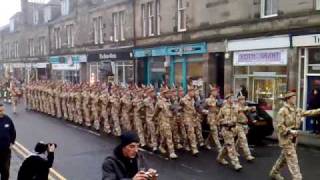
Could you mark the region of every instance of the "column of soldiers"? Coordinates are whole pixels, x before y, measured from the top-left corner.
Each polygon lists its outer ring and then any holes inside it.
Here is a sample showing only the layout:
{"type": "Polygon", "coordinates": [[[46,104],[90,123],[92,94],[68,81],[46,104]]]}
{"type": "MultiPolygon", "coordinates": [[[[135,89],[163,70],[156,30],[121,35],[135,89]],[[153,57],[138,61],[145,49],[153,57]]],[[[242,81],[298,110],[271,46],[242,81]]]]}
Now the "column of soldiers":
{"type": "Polygon", "coordinates": [[[199,154],[199,147],[205,147],[210,150],[213,143],[219,153],[217,161],[223,165],[227,165],[226,157],[228,157],[235,170],[240,170],[242,167],[239,162],[239,156],[238,149],[243,151],[245,160],[251,161],[254,160],[247,143],[246,134],[248,120],[245,115],[245,112],[256,110],[246,106],[244,97],[239,97],[239,103],[235,104],[232,100],[232,94],[226,95],[226,101],[221,108],[218,102],[218,88],[210,86],[211,90],[210,96],[206,99],[202,97],[197,88],[190,86],[186,95],[182,87],[176,87],[170,88],[164,85],[160,90],[160,95],[156,94],[154,87],[150,86],[144,86],[130,85],[126,87],[122,87],[117,85],[96,84],[92,85],[85,83],[76,85],[57,82],[45,81],[31,82],[25,89],[27,109],[42,112],[58,118],[61,118],[71,122],[116,136],[120,136],[123,131],[135,131],[138,133],[142,147],[149,148],[153,151],[159,151],[172,159],[178,158],[176,151],[182,149],[189,151],[194,155],[199,154]],[[210,132],[207,138],[203,138],[202,121],[206,121],[210,127],[210,132]],[[223,138],[224,144],[219,141],[223,138]]]}

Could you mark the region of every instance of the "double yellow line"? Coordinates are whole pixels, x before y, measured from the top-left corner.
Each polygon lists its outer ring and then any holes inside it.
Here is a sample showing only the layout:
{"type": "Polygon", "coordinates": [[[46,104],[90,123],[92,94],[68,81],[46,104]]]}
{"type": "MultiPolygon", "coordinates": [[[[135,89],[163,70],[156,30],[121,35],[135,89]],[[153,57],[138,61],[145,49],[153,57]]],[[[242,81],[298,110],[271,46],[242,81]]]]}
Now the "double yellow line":
{"type": "MultiPolygon", "coordinates": [[[[16,142],[15,141],[15,145],[12,148],[16,153],[24,159],[30,156],[32,153],[22,145],[20,143],[16,142]]],[[[66,180],[66,178],[64,177],[55,170],[52,167],[50,170],[49,176],[49,180],[66,180]]]]}

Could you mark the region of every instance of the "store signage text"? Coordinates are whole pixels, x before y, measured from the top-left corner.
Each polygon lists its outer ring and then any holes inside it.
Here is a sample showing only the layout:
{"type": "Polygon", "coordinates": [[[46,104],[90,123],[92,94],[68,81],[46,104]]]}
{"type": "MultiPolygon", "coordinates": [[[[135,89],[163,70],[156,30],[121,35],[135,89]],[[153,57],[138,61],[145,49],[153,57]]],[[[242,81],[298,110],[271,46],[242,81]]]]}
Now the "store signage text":
{"type": "Polygon", "coordinates": [[[319,46],[320,44],[320,34],[314,34],[310,35],[296,36],[293,36],[292,41],[293,47],[297,47],[312,46],[319,46]]]}
{"type": "Polygon", "coordinates": [[[263,65],[286,65],[287,63],[287,50],[262,50],[260,51],[253,51],[235,52],[234,55],[234,65],[237,66],[244,66],[263,65]]]}
{"type": "Polygon", "coordinates": [[[99,59],[103,60],[104,59],[117,59],[117,54],[112,53],[106,54],[107,53],[103,53],[99,54],[99,59]]]}

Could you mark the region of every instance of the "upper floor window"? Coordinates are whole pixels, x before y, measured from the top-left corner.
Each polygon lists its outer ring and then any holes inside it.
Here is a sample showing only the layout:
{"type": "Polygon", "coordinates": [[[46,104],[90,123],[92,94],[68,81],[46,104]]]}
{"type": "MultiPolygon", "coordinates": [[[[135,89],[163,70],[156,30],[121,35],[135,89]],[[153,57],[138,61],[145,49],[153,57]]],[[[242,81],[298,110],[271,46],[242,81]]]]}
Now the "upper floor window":
{"type": "Polygon", "coordinates": [[[102,16],[98,16],[100,17],[93,18],[93,22],[94,34],[94,43],[97,44],[102,44],[104,43],[103,36],[103,27],[102,16]]]}
{"type": "Polygon", "coordinates": [[[316,0],[316,10],[320,10],[320,0],[316,0]]]}
{"type": "Polygon", "coordinates": [[[277,16],[278,10],[278,0],[261,0],[261,17],[264,18],[272,17],[277,16]]]}
{"type": "Polygon", "coordinates": [[[119,14],[119,19],[120,23],[119,21],[120,29],[120,40],[123,41],[125,40],[125,34],[124,30],[125,22],[125,15],[124,11],[120,11],[119,14]]]}
{"type": "Polygon", "coordinates": [[[112,38],[114,42],[118,42],[119,40],[124,41],[125,39],[125,33],[124,29],[125,21],[125,13],[124,11],[120,11],[112,14],[113,28],[113,38],[112,38]]]}
{"type": "Polygon", "coordinates": [[[46,22],[46,23],[50,21],[52,17],[51,8],[52,7],[47,6],[49,7],[45,7],[44,12],[44,22],[46,22]]]}
{"type": "Polygon", "coordinates": [[[35,56],[34,39],[33,41],[33,39],[29,39],[28,41],[29,51],[29,56],[35,56]]]}
{"type": "Polygon", "coordinates": [[[40,37],[39,40],[39,55],[43,55],[42,56],[46,54],[46,43],[45,39],[46,41],[45,37],[40,37]]]}
{"type": "Polygon", "coordinates": [[[34,10],[33,13],[33,24],[35,25],[39,24],[39,11],[38,10],[34,10]]]}
{"type": "Polygon", "coordinates": [[[156,0],[156,31],[157,35],[160,35],[161,28],[160,27],[161,18],[160,11],[160,0],[156,0]]]}
{"type": "Polygon", "coordinates": [[[144,37],[149,36],[160,35],[160,23],[161,19],[160,12],[160,0],[155,0],[145,4],[141,4],[141,13],[142,31],[142,36],[144,37]]]}
{"type": "Polygon", "coordinates": [[[185,14],[186,8],[184,0],[177,0],[178,8],[178,32],[181,32],[186,31],[186,12],[185,14]]]}
{"type": "Polygon", "coordinates": [[[55,49],[60,49],[61,47],[61,33],[60,28],[54,28],[54,39],[55,49]]]}
{"type": "Polygon", "coordinates": [[[64,15],[68,15],[69,14],[70,6],[70,0],[61,0],[61,14],[64,15]]]}
{"type": "Polygon", "coordinates": [[[14,43],[14,57],[17,58],[19,57],[19,45],[17,41],[14,43]]]}
{"type": "Polygon", "coordinates": [[[141,18],[142,26],[142,33],[143,37],[146,37],[147,35],[147,26],[148,22],[146,12],[146,6],[147,5],[143,4],[141,6],[141,16],[142,20],[141,18]]]}
{"type": "Polygon", "coordinates": [[[150,36],[154,36],[155,32],[155,21],[154,8],[154,4],[153,2],[149,2],[147,5],[148,9],[148,28],[149,32],[148,35],[150,36]]]}
{"type": "Polygon", "coordinates": [[[9,26],[10,26],[9,29],[10,27],[10,32],[14,32],[15,30],[15,20],[14,19],[10,19],[9,26]]]}
{"type": "Polygon", "coordinates": [[[67,44],[68,48],[74,47],[74,25],[72,24],[68,24],[70,25],[66,25],[66,30],[67,40],[67,44]]]}

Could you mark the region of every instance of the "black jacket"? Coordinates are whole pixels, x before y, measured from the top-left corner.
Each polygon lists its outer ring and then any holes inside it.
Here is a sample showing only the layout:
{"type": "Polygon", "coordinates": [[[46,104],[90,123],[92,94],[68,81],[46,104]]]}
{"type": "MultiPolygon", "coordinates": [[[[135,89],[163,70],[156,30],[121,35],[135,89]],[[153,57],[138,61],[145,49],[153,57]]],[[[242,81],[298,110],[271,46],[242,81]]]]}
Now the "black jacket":
{"type": "Polygon", "coordinates": [[[1,118],[0,119],[0,151],[9,149],[10,145],[10,144],[14,144],[16,139],[16,132],[15,127],[11,119],[6,115],[5,115],[1,118]]]}
{"type": "MultiPolygon", "coordinates": [[[[115,153],[114,154],[114,155],[107,157],[104,162],[102,168],[103,173],[102,176],[102,180],[130,180],[132,179],[129,175],[128,171],[127,171],[124,163],[119,156],[115,153]]],[[[143,156],[141,155],[143,154],[138,154],[137,161],[138,170],[142,169],[142,168],[147,170],[147,167],[143,156]]]]}
{"type": "Polygon", "coordinates": [[[54,161],[54,154],[55,153],[52,152],[48,153],[47,159],[45,159],[37,155],[33,155],[27,158],[23,163],[19,170],[18,175],[18,180],[48,180],[49,170],[52,166],[54,161]]]}

